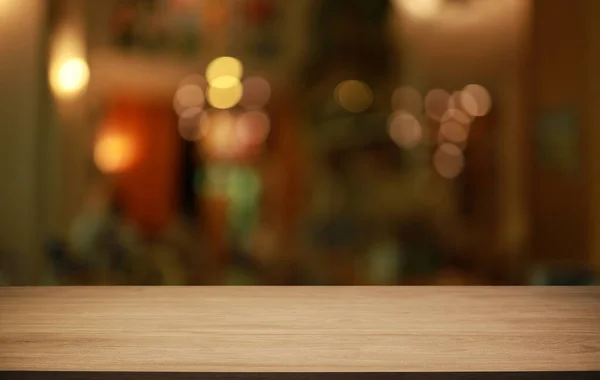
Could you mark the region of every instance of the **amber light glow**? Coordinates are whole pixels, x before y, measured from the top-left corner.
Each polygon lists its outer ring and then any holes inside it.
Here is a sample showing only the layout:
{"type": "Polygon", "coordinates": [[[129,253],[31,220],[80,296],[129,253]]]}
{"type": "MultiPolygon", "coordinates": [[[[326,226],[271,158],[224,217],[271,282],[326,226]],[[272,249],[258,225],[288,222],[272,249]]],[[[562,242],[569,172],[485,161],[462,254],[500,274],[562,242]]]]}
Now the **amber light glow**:
{"type": "Polygon", "coordinates": [[[96,165],[101,172],[108,174],[113,174],[122,172],[128,169],[133,165],[135,156],[134,151],[134,144],[130,137],[122,133],[112,131],[108,131],[101,134],[96,141],[94,152],[94,158],[96,165]]]}
{"type": "Polygon", "coordinates": [[[334,94],[336,100],[340,106],[353,113],[360,113],[366,111],[371,105],[373,101],[373,94],[371,89],[366,83],[356,80],[348,80],[340,83],[336,88],[334,94]]]}
{"type": "Polygon", "coordinates": [[[90,74],[87,62],[81,58],[71,58],[62,62],[56,63],[52,68],[50,74],[50,83],[52,89],[56,95],[64,97],[70,97],[81,93],[87,86],[90,74]]]}
{"type": "Polygon", "coordinates": [[[411,17],[422,18],[435,16],[440,10],[442,5],[442,0],[396,0],[396,3],[411,17]]]}

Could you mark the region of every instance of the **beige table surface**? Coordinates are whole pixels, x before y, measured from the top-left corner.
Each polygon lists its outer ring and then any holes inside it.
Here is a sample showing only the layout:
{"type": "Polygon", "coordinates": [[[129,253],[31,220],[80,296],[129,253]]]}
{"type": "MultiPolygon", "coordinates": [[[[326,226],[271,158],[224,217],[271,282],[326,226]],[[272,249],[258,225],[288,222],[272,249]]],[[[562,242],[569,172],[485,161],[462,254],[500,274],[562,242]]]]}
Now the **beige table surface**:
{"type": "Polygon", "coordinates": [[[600,370],[600,287],[588,287],[244,287],[41,287],[37,288],[0,288],[0,370],[142,371],[201,371],[244,372],[280,371],[291,372],[322,371],[349,372],[388,371],[539,371],[600,370]]]}

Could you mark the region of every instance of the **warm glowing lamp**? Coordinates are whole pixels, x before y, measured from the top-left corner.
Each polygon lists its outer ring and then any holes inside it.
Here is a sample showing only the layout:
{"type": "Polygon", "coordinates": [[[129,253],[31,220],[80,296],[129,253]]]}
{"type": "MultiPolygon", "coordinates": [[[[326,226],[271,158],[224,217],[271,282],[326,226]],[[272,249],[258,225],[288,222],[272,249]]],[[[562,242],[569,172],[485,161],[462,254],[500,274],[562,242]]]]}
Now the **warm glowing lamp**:
{"type": "Polygon", "coordinates": [[[96,143],[94,151],[94,158],[96,165],[101,172],[108,174],[113,174],[122,172],[130,167],[133,163],[134,155],[132,142],[126,135],[114,132],[107,132],[100,135],[96,143]]]}
{"type": "Polygon", "coordinates": [[[89,68],[85,60],[81,58],[70,58],[55,65],[52,69],[50,75],[50,82],[52,89],[57,96],[68,97],[74,96],[82,92],[87,86],[90,74],[89,68]]]}

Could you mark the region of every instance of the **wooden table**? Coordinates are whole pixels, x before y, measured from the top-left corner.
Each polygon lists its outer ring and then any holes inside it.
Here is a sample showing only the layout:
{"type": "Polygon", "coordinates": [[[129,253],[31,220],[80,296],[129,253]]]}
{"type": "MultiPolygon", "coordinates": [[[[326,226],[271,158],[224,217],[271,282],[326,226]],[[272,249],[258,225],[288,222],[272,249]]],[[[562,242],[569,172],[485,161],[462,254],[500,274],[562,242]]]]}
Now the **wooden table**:
{"type": "Polygon", "coordinates": [[[600,287],[590,287],[239,287],[41,287],[37,288],[0,288],[0,369],[5,371],[180,372],[262,373],[281,372],[295,373],[324,372],[364,373],[381,372],[465,372],[600,371],[600,287]]]}

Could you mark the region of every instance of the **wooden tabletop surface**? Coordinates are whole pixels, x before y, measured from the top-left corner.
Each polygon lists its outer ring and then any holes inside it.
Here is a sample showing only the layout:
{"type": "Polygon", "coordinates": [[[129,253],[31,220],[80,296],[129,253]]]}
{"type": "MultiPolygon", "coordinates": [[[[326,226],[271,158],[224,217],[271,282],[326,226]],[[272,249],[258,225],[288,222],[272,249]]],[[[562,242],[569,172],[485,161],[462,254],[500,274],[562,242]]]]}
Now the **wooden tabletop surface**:
{"type": "Polygon", "coordinates": [[[600,287],[588,287],[256,287],[68,287],[10,288],[0,288],[0,370],[212,372],[299,372],[530,371],[600,371],[600,287]]]}

